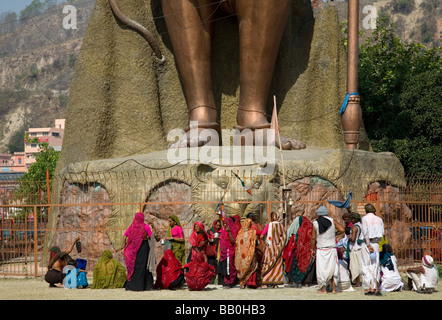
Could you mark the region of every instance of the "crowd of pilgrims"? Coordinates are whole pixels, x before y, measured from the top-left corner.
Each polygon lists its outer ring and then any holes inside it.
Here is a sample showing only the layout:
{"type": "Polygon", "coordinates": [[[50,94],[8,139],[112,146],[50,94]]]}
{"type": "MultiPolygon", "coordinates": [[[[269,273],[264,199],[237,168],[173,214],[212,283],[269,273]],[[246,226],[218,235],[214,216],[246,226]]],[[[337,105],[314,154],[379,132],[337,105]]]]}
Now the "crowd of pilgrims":
{"type": "MultiPolygon", "coordinates": [[[[226,289],[238,286],[242,288],[276,288],[281,285],[287,285],[295,287],[310,286],[318,286],[318,293],[354,291],[353,287],[364,285],[365,294],[380,295],[380,290],[400,291],[404,285],[398,272],[396,259],[389,244],[384,242],[382,218],[374,216],[372,225],[364,228],[369,234],[364,235],[361,218],[359,214],[346,210],[342,217],[345,225],[341,225],[336,219],[328,216],[328,209],[322,205],[317,211],[318,218],[312,221],[304,216],[297,217],[286,227],[277,212],[272,212],[265,226],[261,225],[254,213],[249,213],[243,222],[238,215],[232,216],[220,215],[208,228],[201,222],[195,222],[189,239],[190,251],[186,255],[186,242],[183,229],[177,215],[170,216],[167,236],[161,237],[152,223],[145,223],[145,214],[140,212],[135,214],[133,221],[125,233],[124,261],[125,265],[114,259],[110,250],[104,250],[93,271],[93,281],[89,288],[95,289],[106,288],[122,288],[133,291],[140,291],[160,289],[175,289],[186,286],[190,290],[204,290],[208,284],[222,285],[226,289]],[[160,261],[156,261],[155,242],[161,242],[164,253],[160,261]],[[371,257],[369,261],[364,256],[371,257]]],[[[80,237],[77,237],[69,250],[61,252],[58,247],[52,247],[48,271],[44,279],[53,287],[64,283],[66,275],[62,268],[68,264],[75,264],[69,254],[80,237]]],[[[375,211],[366,206],[367,213],[374,215],[375,211]]],[[[85,270],[77,268],[77,275],[85,274],[85,270]]],[[[431,256],[424,256],[429,261],[431,256]]]]}

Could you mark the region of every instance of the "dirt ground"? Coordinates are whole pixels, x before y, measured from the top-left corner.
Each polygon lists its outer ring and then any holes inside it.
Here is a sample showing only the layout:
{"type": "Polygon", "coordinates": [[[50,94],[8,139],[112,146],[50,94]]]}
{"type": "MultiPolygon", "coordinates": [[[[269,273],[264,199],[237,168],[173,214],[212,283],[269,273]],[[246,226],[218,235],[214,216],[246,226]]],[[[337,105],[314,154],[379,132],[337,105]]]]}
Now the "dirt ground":
{"type": "MultiPolygon", "coordinates": [[[[385,296],[380,297],[374,296],[365,296],[361,287],[357,287],[352,291],[346,291],[335,294],[330,293],[324,294],[317,293],[317,286],[298,288],[283,286],[277,288],[253,289],[240,289],[239,286],[231,289],[225,289],[217,285],[209,285],[204,291],[191,291],[184,287],[175,291],[167,290],[159,290],[139,292],[133,292],[122,289],[79,289],[49,288],[43,277],[36,278],[0,278],[0,300],[122,300],[224,300],[228,301],[247,300],[341,300],[442,300],[442,281],[438,284],[437,292],[430,294],[420,294],[413,291],[387,292],[385,296]]],[[[93,283],[89,279],[89,284],[93,283]]]]}

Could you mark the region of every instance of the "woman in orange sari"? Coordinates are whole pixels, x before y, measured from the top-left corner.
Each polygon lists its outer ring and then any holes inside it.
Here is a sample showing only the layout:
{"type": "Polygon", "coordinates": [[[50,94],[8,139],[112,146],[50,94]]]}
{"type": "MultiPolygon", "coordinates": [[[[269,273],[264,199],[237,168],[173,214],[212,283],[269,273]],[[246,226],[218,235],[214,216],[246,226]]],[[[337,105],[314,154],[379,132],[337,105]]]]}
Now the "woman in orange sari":
{"type": "Polygon", "coordinates": [[[258,262],[262,254],[257,247],[257,243],[258,239],[257,232],[252,226],[252,220],[248,218],[243,221],[242,227],[236,238],[235,261],[235,266],[238,272],[237,274],[241,288],[249,287],[250,288],[257,288],[261,287],[261,271],[258,262]]]}

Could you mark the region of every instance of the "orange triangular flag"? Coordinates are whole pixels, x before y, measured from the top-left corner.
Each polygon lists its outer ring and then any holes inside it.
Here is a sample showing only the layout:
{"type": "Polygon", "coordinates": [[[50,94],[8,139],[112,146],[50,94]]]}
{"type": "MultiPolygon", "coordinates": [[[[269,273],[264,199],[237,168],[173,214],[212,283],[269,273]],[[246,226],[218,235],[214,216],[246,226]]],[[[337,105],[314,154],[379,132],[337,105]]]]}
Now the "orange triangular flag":
{"type": "Polygon", "coordinates": [[[277,116],[276,100],[276,96],[274,96],[274,106],[272,114],[271,123],[271,124],[270,128],[275,130],[275,134],[278,134],[279,132],[279,128],[277,116]]]}

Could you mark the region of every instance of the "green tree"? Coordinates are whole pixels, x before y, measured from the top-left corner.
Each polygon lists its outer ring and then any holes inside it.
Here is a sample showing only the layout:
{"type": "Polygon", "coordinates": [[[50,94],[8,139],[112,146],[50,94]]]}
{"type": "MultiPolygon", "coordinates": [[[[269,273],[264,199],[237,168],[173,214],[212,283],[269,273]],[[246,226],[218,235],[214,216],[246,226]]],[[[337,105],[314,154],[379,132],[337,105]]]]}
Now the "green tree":
{"type": "Polygon", "coordinates": [[[359,90],[365,127],[375,152],[388,151],[395,153],[403,165],[407,173],[429,173],[442,172],[442,161],[440,156],[442,148],[441,142],[442,88],[442,62],[441,57],[442,49],[439,47],[428,49],[419,43],[404,44],[399,38],[394,35],[394,26],[385,24],[381,21],[371,37],[360,47],[359,62],[359,90]]]}
{"type": "MultiPolygon", "coordinates": [[[[46,143],[41,143],[40,146],[41,151],[36,155],[36,162],[29,167],[27,172],[23,175],[19,181],[19,187],[16,192],[15,197],[29,204],[47,203],[47,196],[46,192],[47,188],[47,170],[49,173],[49,182],[52,182],[53,177],[55,170],[55,168],[59,158],[60,152],[55,150],[46,143]]],[[[49,187],[51,189],[51,183],[49,187]]]]}

